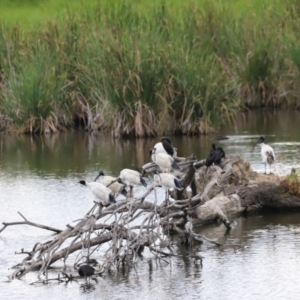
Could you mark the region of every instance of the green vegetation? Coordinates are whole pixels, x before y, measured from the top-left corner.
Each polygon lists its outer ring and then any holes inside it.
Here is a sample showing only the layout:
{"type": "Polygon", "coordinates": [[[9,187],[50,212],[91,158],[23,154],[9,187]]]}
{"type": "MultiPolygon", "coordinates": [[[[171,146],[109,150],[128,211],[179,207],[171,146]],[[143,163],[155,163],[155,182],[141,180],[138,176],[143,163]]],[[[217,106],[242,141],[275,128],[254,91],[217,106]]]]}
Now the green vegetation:
{"type": "Polygon", "coordinates": [[[288,193],[292,195],[300,196],[300,172],[293,169],[290,175],[286,176],[286,177],[282,182],[283,185],[288,189],[288,193]]]}
{"type": "Polygon", "coordinates": [[[80,123],[91,129],[112,130],[115,136],[130,135],[141,136],[154,135],[160,132],[191,134],[205,134],[214,126],[226,121],[234,122],[236,112],[241,109],[265,106],[279,106],[295,103],[300,91],[299,77],[300,71],[300,2],[293,0],[242,1],[202,0],[156,0],[150,1],[134,0],[68,1],[68,5],[59,0],[2,0],[0,6],[1,11],[0,46],[0,116],[20,132],[55,132],[80,123]]]}

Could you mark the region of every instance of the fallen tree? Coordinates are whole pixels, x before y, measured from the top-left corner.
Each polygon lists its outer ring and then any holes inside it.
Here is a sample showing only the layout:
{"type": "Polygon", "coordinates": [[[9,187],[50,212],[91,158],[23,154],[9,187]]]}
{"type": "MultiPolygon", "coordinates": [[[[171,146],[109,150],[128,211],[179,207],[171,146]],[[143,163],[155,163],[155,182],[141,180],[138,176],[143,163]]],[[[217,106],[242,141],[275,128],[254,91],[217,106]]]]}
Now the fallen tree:
{"type": "MultiPolygon", "coordinates": [[[[64,281],[71,281],[73,277],[65,273],[67,260],[72,253],[77,254],[73,261],[75,269],[82,263],[98,263],[98,275],[117,270],[119,265],[133,261],[140,251],[146,246],[156,258],[163,259],[167,256],[176,255],[173,250],[168,238],[171,233],[178,233],[184,243],[188,245],[192,240],[200,242],[204,241],[218,245],[218,243],[195,233],[193,228],[219,219],[230,230],[232,220],[239,215],[261,209],[300,209],[300,197],[290,193],[289,185],[275,175],[263,175],[255,173],[250,167],[249,163],[238,157],[223,160],[220,166],[213,165],[206,169],[204,160],[196,161],[192,156],[188,158],[177,158],[181,171],[180,176],[184,187],[183,191],[175,190],[171,191],[172,200],[166,199],[162,202],[156,199],[154,203],[146,200],[149,195],[157,186],[153,183],[141,197],[124,198],[105,207],[100,203],[95,202],[94,207],[73,225],[68,224],[65,229],[59,229],[36,223],[28,220],[20,212],[23,222],[4,223],[0,233],[9,226],[22,225],[30,225],[57,233],[46,242],[38,242],[28,251],[21,250],[18,254],[24,254],[25,258],[13,267],[14,270],[9,279],[20,278],[31,271],[38,270],[38,282],[44,283],[51,280],[64,281]],[[63,260],[62,270],[58,277],[49,279],[47,273],[49,267],[59,260],[63,260]],[[95,252],[106,244],[105,253],[100,262],[95,260],[95,252]],[[138,220],[138,225],[132,224],[138,220]]],[[[151,182],[151,173],[158,167],[153,163],[148,163],[140,170],[143,176],[148,176],[151,182]]]]}

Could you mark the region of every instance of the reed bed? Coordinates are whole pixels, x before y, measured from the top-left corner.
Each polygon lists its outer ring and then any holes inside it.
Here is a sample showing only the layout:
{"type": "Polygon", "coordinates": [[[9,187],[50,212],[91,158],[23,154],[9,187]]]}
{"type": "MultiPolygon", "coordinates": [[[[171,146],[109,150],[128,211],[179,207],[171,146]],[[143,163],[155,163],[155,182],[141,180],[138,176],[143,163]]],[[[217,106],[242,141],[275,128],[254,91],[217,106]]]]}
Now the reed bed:
{"type": "Polygon", "coordinates": [[[300,64],[300,2],[295,0],[253,1],[156,0],[152,1],[132,0],[74,1],[66,7],[58,1],[27,1],[15,8],[9,1],[3,9],[7,11],[2,17],[0,31],[0,116],[4,116],[9,128],[22,133],[53,133],[80,125],[89,130],[108,130],[115,136],[153,136],[160,133],[193,135],[208,133],[211,129],[227,122],[234,122],[236,114],[241,110],[257,107],[274,107],[296,104],[300,90],[299,80],[300,64]],[[31,20],[28,13],[34,16],[31,20]]]}

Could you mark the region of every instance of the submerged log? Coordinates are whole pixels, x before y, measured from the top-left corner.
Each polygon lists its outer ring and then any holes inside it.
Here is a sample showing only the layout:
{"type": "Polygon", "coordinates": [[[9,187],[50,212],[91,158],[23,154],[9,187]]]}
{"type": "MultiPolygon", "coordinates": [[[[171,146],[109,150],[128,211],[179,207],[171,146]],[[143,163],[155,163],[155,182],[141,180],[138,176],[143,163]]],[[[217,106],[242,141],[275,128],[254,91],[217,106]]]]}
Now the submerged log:
{"type": "MultiPolygon", "coordinates": [[[[141,197],[122,199],[115,204],[104,207],[99,203],[95,203],[91,210],[73,225],[67,225],[65,229],[58,229],[35,223],[27,219],[20,213],[24,221],[20,222],[4,223],[0,233],[9,226],[25,224],[56,232],[56,236],[51,236],[47,242],[37,242],[30,250],[18,252],[26,256],[21,262],[14,266],[14,272],[10,275],[11,279],[20,278],[29,272],[38,269],[40,282],[47,282],[47,271],[52,264],[62,259],[63,263],[62,273],[58,275],[57,281],[61,282],[63,276],[68,282],[72,276],[65,273],[67,260],[70,254],[77,252],[77,256],[74,260],[74,266],[95,260],[95,251],[101,248],[104,244],[108,244],[103,257],[97,271],[101,273],[116,270],[119,264],[132,260],[141,249],[148,247],[155,257],[162,259],[165,255],[174,256],[168,237],[171,232],[176,232],[183,237],[184,243],[188,244],[192,240],[220,244],[194,232],[195,227],[217,220],[221,220],[228,230],[230,229],[232,220],[242,214],[264,209],[300,209],[300,196],[291,193],[288,184],[276,175],[264,175],[256,173],[251,169],[250,164],[239,157],[223,160],[220,166],[211,166],[206,170],[205,160],[197,161],[192,156],[187,159],[179,159],[178,164],[181,169],[181,174],[177,174],[184,186],[184,190],[180,191],[175,190],[170,193],[173,199],[168,200],[151,202],[146,199],[158,186],[153,183],[141,197]],[[139,225],[133,225],[132,221],[140,220],[139,225]]],[[[152,182],[151,175],[157,166],[153,163],[147,163],[140,172],[152,182]]]]}

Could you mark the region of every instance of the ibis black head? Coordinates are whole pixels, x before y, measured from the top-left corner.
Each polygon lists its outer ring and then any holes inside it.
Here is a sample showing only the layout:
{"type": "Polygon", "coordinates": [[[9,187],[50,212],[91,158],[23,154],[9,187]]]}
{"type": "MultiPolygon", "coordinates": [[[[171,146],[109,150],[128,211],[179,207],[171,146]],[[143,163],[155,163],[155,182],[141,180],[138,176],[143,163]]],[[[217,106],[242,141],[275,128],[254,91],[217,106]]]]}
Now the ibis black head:
{"type": "Polygon", "coordinates": [[[149,151],[149,159],[153,153],[154,154],[155,154],[156,148],[151,148],[149,151]]]}
{"type": "Polygon", "coordinates": [[[126,185],[119,176],[117,179],[117,182],[121,184],[126,185]]]}
{"type": "Polygon", "coordinates": [[[84,180],[80,180],[79,183],[83,185],[86,185],[86,181],[84,180]]]}
{"type": "Polygon", "coordinates": [[[99,177],[104,176],[105,176],[105,175],[103,171],[100,171],[98,175],[97,176],[94,181],[96,181],[99,177]]]}
{"type": "Polygon", "coordinates": [[[95,271],[95,270],[92,266],[88,265],[82,265],[78,270],[79,275],[82,277],[88,277],[94,275],[95,271]]]}
{"type": "Polygon", "coordinates": [[[260,136],[254,146],[253,149],[254,151],[255,146],[258,144],[264,143],[265,139],[263,136],[260,136]]]}

